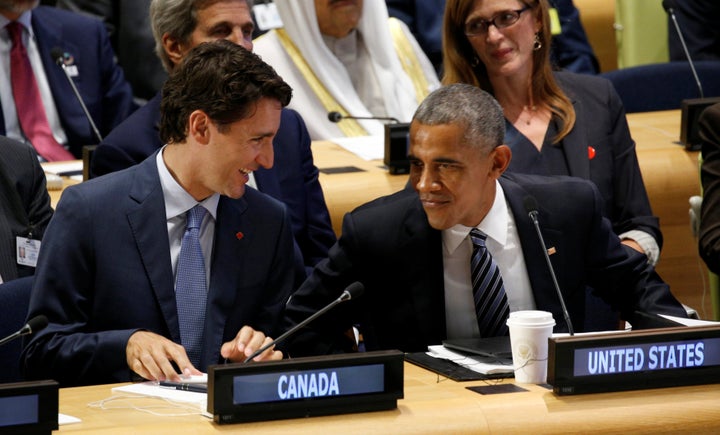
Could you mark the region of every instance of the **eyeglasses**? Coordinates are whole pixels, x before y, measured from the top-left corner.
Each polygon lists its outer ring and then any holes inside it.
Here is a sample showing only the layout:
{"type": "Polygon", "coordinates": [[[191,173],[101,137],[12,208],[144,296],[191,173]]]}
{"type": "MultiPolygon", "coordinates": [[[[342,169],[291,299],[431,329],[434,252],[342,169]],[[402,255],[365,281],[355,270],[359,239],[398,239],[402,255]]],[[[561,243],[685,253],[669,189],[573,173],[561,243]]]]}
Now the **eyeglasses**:
{"type": "Polygon", "coordinates": [[[531,5],[526,5],[521,9],[504,11],[497,14],[488,20],[480,18],[473,19],[465,23],[464,31],[467,36],[474,36],[482,34],[488,31],[490,25],[494,25],[498,29],[506,28],[516,23],[524,11],[531,9],[531,5]]]}

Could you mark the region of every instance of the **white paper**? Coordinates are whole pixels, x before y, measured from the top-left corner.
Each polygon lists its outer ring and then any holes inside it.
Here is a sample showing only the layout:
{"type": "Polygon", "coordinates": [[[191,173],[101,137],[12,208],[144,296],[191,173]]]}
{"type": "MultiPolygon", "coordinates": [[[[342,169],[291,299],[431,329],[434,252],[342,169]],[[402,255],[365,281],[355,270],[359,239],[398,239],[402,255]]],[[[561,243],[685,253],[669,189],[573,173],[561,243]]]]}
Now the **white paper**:
{"type": "Polygon", "coordinates": [[[64,176],[62,175],[67,175],[72,179],[78,181],[83,181],[82,171],[83,169],[83,162],[80,160],[73,160],[75,161],[43,163],[41,166],[46,173],[49,173],[64,176]],[[70,173],[76,173],[79,172],[79,174],[72,175],[68,175],[70,173]]]}
{"type": "Polygon", "coordinates": [[[162,387],[152,380],[147,382],[135,383],[129,385],[111,388],[114,393],[125,393],[162,398],[174,401],[195,403],[203,405],[207,402],[207,393],[192,392],[173,389],[175,388],[162,387]]]}
{"type": "Polygon", "coordinates": [[[82,420],[76,417],[68,415],[62,414],[58,414],[58,424],[61,425],[80,423],[82,420]]]}
{"type": "Polygon", "coordinates": [[[329,141],[338,145],[359,157],[367,161],[374,160],[380,160],[384,159],[384,136],[359,136],[357,137],[346,137],[332,138],[329,141]]]}
{"type": "Polygon", "coordinates": [[[507,364],[498,363],[494,358],[471,355],[456,352],[448,349],[442,345],[434,345],[428,347],[427,355],[437,358],[449,360],[459,365],[476,372],[483,374],[513,373],[513,366],[511,362],[507,364]]]}

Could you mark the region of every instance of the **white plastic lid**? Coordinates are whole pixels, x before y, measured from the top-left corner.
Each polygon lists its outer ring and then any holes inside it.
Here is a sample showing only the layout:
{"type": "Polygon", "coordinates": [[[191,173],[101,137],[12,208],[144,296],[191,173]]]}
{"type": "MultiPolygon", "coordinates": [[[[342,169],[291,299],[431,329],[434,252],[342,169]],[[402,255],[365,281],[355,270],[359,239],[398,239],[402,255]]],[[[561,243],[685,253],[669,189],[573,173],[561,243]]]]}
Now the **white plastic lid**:
{"type": "Polygon", "coordinates": [[[508,319],[508,324],[513,323],[521,323],[527,325],[539,325],[556,324],[551,312],[536,310],[522,310],[520,311],[511,312],[508,319]]]}

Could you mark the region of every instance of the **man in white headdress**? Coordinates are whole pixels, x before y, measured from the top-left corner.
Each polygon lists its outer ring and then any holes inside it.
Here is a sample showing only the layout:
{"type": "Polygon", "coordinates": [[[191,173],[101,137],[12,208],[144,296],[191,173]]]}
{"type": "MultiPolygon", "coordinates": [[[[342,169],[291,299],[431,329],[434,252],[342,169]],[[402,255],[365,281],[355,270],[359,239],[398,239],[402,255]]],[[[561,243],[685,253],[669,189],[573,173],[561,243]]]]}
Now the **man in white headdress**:
{"type": "Polygon", "coordinates": [[[335,124],[328,119],[328,113],[334,111],[354,117],[391,117],[403,122],[409,122],[416,108],[427,94],[439,86],[438,77],[432,65],[405,24],[389,16],[385,2],[377,0],[295,0],[275,2],[284,26],[266,33],[254,41],[254,51],[274,67],[278,73],[293,89],[292,107],[303,115],[313,141],[337,137],[371,135],[383,135],[383,121],[345,119],[335,124]]]}

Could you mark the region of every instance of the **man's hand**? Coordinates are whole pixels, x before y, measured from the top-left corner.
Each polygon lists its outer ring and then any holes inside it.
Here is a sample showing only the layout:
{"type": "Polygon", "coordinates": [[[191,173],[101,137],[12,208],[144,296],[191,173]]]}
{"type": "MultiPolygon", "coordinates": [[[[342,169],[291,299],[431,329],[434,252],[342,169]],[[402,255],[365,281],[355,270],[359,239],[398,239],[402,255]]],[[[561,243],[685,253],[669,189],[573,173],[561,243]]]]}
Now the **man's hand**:
{"type": "Polygon", "coordinates": [[[126,357],[129,368],[142,377],[149,380],[166,380],[176,382],[181,382],[181,378],[172,365],[173,361],[182,371],[182,376],[197,375],[203,374],[194,367],[189,360],[185,350],[182,346],[160,335],[146,331],[138,331],[131,335],[126,347],[126,357]]]}
{"type": "MultiPolygon", "coordinates": [[[[244,326],[232,341],[224,343],[221,348],[221,355],[225,358],[233,362],[242,362],[254,352],[272,341],[272,338],[264,336],[264,333],[255,330],[249,326],[244,326]]],[[[254,361],[271,360],[279,360],[283,358],[282,351],[275,351],[272,346],[253,359],[254,361]]]]}

